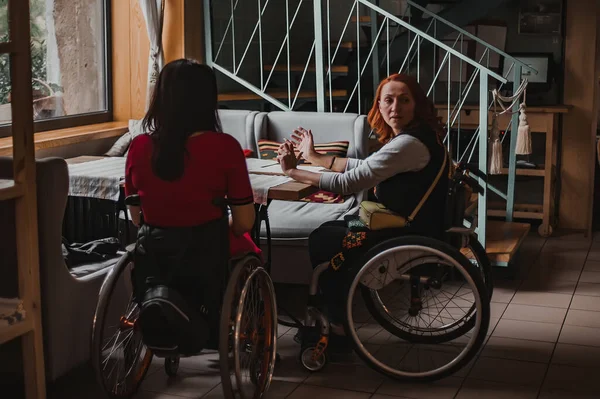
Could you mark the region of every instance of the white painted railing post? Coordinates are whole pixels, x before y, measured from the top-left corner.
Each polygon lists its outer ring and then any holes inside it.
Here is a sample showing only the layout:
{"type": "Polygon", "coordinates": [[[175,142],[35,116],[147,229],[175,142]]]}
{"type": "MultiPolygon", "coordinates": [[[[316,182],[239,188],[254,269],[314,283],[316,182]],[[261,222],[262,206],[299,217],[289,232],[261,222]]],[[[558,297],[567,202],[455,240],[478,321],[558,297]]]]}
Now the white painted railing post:
{"type": "MultiPolygon", "coordinates": [[[[488,175],[488,100],[489,96],[488,89],[488,84],[489,76],[486,70],[481,69],[480,72],[479,119],[479,155],[478,153],[479,163],[478,167],[487,179],[488,175]]],[[[479,241],[484,249],[486,245],[487,201],[488,187],[485,181],[479,180],[481,186],[485,188],[485,192],[478,197],[478,214],[477,233],[479,241]]]]}
{"type": "Polygon", "coordinates": [[[325,112],[325,88],[324,65],[323,57],[324,53],[323,48],[324,43],[323,38],[323,31],[322,4],[322,0],[313,0],[314,9],[315,57],[316,94],[317,106],[317,112],[325,112]]]}

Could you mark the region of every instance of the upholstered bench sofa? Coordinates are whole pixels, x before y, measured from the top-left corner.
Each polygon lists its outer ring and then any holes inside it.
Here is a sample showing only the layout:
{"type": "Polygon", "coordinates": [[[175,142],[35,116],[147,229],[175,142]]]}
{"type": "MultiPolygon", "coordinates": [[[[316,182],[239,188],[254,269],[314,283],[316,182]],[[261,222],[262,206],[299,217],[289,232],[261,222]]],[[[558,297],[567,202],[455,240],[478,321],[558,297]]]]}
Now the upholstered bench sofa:
{"type": "MultiPolygon", "coordinates": [[[[90,358],[90,342],[92,323],[99,291],[106,275],[119,258],[114,258],[103,262],[89,263],[69,269],[63,257],[61,246],[62,223],[68,196],[69,180],[68,168],[64,159],[58,158],[36,159],[37,204],[40,277],[42,316],[46,374],[46,378],[51,381],[55,380],[90,358]]],[[[0,297],[13,297],[17,295],[16,283],[17,279],[14,207],[14,202],[4,200],[0,205],[0,218],[2,225],[0,236],[0,253],[3,269],[0,281],[0,297]]],[[[12,178],[12,158],[0,157],[0,178],[12,178]]],[[[0,357],[0,362],[6,361],[0,357]]]]}
{"type": "MultiPolygon", "coordinates": [[[[348,113],[286,112],[261,112],[245,110],[218,110],[222,131],[235,137],[243,149],[252,151],[254,157],[260,157],[259,148],[259,140],[266,140],[280,142],[290,137],[294,129],[300,126],[313,130],[315,144],[348,141],[347,157],[364,159],[368,154],[370,128],[364,115],[348,113]]],[[[299,201],[272,201],[268,208],[272,239],[272,275],[276,282],[306,284],[310,282],[311,270],[308,253],[308,237],[313,230],[326,221],[343,219],[345,215],[356,214],[360,203],[366,193],[346,197],[343,203],[322,203],[299,201]]],[[[108,155],[123,156],[131,138],[124,135],[115,145],[113,150],[119,150],[108,155]],[[123,146],[118,144],[123,140],[123,146]]],[[[133,136],[141,133],[139,121],[131,120],[130,126],[133,136]]],[[[265,230],[262,226],[263,248],[266,248],[265,230]]]]}
{"type": "MultiPolygon", "coordinates": [[[[371,130],[364,115],[336,113],[296,112],[277,112],[259,113],[251,111],[227,110],[219,110],[223,131],[235,137],[245,149],[250,149],[259,158],[259,140],[269,140],[280,142],[290,137],[294,129],[301,126],[312,130],[315,143],[345,141],[349,143],[347,157],[363,159],[368,155],[368,137],[371,130]]],[[[272,277],[277,282],[304,284],[309,283],[312,270],[310,264],[308,253],[308,237],[313,230],[326,221],[343,219],[345,215],[356,214],[360,203],[366,193],[348,196],[342,203],[324,203],[297,201],[284,201],[274,200],[269,204],[268,211],[272,240],[272,277]]],[[[265,230],[263,225],[262,238],[263,248],[266,248],[265,230]]]]}

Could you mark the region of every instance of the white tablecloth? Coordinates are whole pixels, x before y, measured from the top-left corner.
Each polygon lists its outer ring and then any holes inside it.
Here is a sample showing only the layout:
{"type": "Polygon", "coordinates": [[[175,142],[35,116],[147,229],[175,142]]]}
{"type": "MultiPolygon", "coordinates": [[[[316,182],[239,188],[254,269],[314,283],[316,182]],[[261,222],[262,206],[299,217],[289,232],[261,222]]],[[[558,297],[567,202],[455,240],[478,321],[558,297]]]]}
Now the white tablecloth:
{"type": "Polygon", "coordinates": [[[68,165],[70,182],[69,187],[69,196],[86,197],[118,201],[120,193],[120,183],[124,179],[125,171],[125,163],[126,159],[123,157],[108,157],[102,159],[75,164],[68,165]]]}
{"type": "MultiPolygon", "coordinates": [[[[101,159],[82,163],[68,165],[70,181],[69,188],[69,195],[72,196],[96,198],[118,201],[120,193],[120,183],[124,179],[125,169],[125,157],[109,157],[101,159]]],[[[292,179],[286,176],[262,175],[250,173],[250,179],[254,196],[254,203],[266,205],[268,196],[268,190],[272,187],[291,181],[292,179]]]]}

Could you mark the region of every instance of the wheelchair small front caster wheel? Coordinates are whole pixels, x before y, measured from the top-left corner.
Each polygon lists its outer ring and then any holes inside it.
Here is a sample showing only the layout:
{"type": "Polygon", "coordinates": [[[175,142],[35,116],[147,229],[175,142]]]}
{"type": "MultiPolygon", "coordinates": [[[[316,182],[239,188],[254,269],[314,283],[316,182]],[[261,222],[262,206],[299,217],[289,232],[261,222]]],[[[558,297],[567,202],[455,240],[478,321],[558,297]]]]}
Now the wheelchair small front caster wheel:
{"type": "Polygon", "coordinates": [[[311,345],[303,348],[300,354],[300,361],[302,365],[307,371],[314,372],[319,371],[323,369],[327,363],[327,357],[325,352],[323,352],[319,355],[315,357],[315,353],[316,347],[311,345]]]}
{"type": "Polygon", "coordinates": [[[164,366],[166,374],[170,377],[175,377],[177,374],[180,362],[180,359],[177,357],[169,357],[165,358],[164,366]]]}

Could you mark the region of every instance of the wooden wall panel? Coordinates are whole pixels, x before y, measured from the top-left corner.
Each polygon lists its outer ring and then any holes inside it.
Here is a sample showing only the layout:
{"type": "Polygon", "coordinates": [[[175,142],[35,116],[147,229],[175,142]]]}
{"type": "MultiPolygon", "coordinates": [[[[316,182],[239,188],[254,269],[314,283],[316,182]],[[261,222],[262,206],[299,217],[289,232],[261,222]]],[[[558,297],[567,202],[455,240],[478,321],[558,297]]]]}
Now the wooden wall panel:
{"type": "Polygon", "coordinates": [[[125,121],[131,116],[130,75],[130,31],[129,27],[130,17],[130,11],[129,2],[118,0],[113,0],[111,9],[112,31],[112,76],[113,98],[113,119],[116,121],[125,121]]]}
{"type": "MultiPolygon", "coordinates": [[[[113,93],[114,121],[121,121],[141,118],[145,115],[148,60],[149,56],[149,42],[144,18],[138,0],[112,0],[113,12],[113,93]]],[[[185,53],[184,28],[184,0],[166,0],[165,7],[165,18],[163,36],[163,43],[166,62],[183,57],[185,53]]]]}
{"type": "Polygon", "coordinates": [[[566,27],[564,85],[564,103],[572,106],[571,111],[563,117],[561,156],[561,186],[559,210],[559,228],[589,231],[592,219],[591,209],[595,156],[595,149],[592,144],[596,133],[594,124],[595,100],[597,85],[595,73],[596,69],[596,49],[598,12],[600,12],[600,6],[595,2],[566,1],[566,27]]]}
{"type": "MultiPolygon", "coordinates": [[[[163,42],[165,58],[165,62],[167,62],[185,57],[185,41],[184,4],[184,0],[166,0],[165,7],[165,17],[163,31],[163,42]]],[[[202,3],[199,0],[191,0],[200,3],[202,3]]]]}
{"type": "Polygon", "coordinates": [[[203,8],[203,1],[188,0],[184,2],[184,21],[185,25],[184,29],[185,45],[185,57],[194,59],[200,62],[204,62],[204,31],[203,8]]]}
{"type": "Polygon", "coordinates": [[[147,78],[149,51],[149,42],[146,29],[145,21],[139,4],[139,0],[130,0],[130,46],[131,61],[130,65],[131,81],[130,89],[131,101],[131,119],[141,119],[145,115],[147,78]]]}

